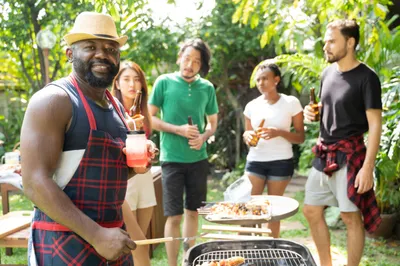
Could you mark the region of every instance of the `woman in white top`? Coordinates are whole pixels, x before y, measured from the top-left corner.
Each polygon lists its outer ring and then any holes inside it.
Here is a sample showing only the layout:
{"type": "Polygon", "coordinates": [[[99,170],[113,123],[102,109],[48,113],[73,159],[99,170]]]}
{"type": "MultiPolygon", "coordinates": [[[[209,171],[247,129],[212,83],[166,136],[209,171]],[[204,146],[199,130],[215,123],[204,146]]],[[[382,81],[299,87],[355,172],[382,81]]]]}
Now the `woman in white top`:
{"type": "MultiPolygon", "coordinates": [[[[144,174],[138,174],[132,177],[128,180],[128,184],[123,210],[124,219],[128,232],[133,240],[137,240],[144,239],[149,226],[156,200],[153,182],[151,172],[149,171],[144,174]]],[[[147,107],[148,90],[144,72],[139,65],[133,62],[123,62],[117,75],[114,79],[112,89],[112,93],[122,104],[127,114],[132,117],[131,110],[138,91],[141,91],[142,95],[140,104],[140,108],[142,115],[134,119],[137,128],[143,128],[148,138],[151,133],[151,122],[147,107]]],[[[133,251],[134,265],[149,266],[150,262],[148,246],[139,246],[133,251]]]]}
{"type": "MultiPolygon", "coordinates": [[[[294,172],[294,165],[293,158],[292,143],[298,144],[305,141],[302,106],[296,97],[279,93],[278,90],[281,80],[281,73],[278,66],[273,63],[267,62],[258,66],[255,77],[257,87],[262,95],[247,104],[244,111],[245,123],[245,131],[243,135],[244,142],[250,146],[246,164],[245,171],[253,186],[252,191],[252,195],[261,195],[267,185],[268,195],[282,195],[294,172]],[[255,147],[249,145],[253,138],[257,133],[260,139],[255,147]],[[265,120],[263,127],[259,129],[260,121],[265,120]],[[292,124],[294,128],[293,132],[290,131],[292,124]]],[[[280,231],[280,221],[276,222],[270,222],[267,226],[271,229],[273,238],[278,238],[280,231]]]]}

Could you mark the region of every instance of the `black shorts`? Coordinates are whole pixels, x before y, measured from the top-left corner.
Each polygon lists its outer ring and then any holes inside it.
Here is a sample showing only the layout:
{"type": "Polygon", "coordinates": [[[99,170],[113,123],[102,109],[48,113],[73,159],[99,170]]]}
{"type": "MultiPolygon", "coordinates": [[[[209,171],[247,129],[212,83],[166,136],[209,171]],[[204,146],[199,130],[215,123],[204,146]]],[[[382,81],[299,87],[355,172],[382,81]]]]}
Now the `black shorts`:
{"type": "Polygon", "coordinates": [[[204,160],[192,163],[161,162],[162,174],[163,198],[164,216],[174,216],[183,214],[183,194],[185,191],[185,204],[184,208],[193,211],[195,211],[202,206],[202,201],[206,201],[207,189],[207,177],[209,173],[209,164],[207,160],[204,160]]]}
{"type": "Polygon", "coordinates": [[[293,175],[294,171],[294,164],[293,159],[284,159],[286,160],[267,161],[263,162],[255,161],[246,161],[245,172],[248,174],[259,177],[266,180],[277,181],[281,181],[290,179],[293,175]]]}

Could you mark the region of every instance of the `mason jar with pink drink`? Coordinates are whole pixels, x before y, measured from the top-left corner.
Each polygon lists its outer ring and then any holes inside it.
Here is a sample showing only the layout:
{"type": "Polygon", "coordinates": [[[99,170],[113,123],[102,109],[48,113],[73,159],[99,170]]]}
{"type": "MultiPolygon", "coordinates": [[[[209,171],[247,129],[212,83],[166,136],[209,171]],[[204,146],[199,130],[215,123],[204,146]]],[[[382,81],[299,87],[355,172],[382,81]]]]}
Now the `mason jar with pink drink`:
{"type": "Polygon", "coordinates": [[[127,131],[126,147],[127,165],[130,167],[147,167],[148,163],[147,140],[145,133],[145,131],[140,130],[137,130],[133,131],[127,131]]]}

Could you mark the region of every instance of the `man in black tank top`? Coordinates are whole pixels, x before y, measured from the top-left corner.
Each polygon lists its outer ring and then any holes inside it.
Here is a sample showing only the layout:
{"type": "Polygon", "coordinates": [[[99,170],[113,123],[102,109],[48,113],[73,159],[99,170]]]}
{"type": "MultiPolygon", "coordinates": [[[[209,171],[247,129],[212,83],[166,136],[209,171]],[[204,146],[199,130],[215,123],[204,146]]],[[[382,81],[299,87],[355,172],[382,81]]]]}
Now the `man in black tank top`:
{"type": "MultiPolygon", "coordinates": [[[[31,98],[25,116],[21,133],[21,147],[24,193],[36,205],[32,225],[31,245],[29,249],[29,265],[133,265],[131,251],[137,247],[124,230],[121,207],[125,194],[129,169],[126,164],[124,144],[128,127],[123,114],[111,95],[107,90],[119,70],[120,56],[120,47],[126,43],[127,36],[118,36],[115,24],[111,16],[92,12],[82,12],[76,19],[74,27],[64,38],[68,46],[66,53],[69,62],[73,64],[73,70],[70,76],[50,84],[38,92],[31,98]],[[62,161],[67,161],[76,171],[69,176],[61,176],[62,182],[58,176],[62,161]],[[74,157],[78,156],[77,164],[73,165],[74,157]],[[73,138],[81,138],[77,142],[73,138]]],[[[131,169],[138,173],[145,173],[148,169],[137,168],[131,169]]]]}
{"type": "MultiPolygon", "coordinates": [[[[365,239],[364,226],[367,231],[372,232],[378,227],[381,221],[373,190],[373,171],[377,152],[379,148],[382,122],[381,121],[381,87],[379,79],[375,72],[367,66],[356,59],[355,50],[359,40],[359,28],[356,22],[352,20],[338,20],[328,24],[324,42],[324,50],[326,59],[331,65],[325,69],[322,75],[320,91],[320,135],[317,145],[312,149],[316,156],[306,186],[305,205],[303,211],[310,225],[311,233],[317,248],[322,266],[332,266],[329,231],[325,221],[323,213],[326,206],[338,206],[341,212],[341,217],[347,228],[347,240],[348,266],[354,266],[359,265],[363,251],[365,239]],[[368,145],[365,147],[362,135],[368,131],[368,145]]],[[[311,106],[306,106],[304,112],[306,120],[315,121],[315,115],[311,106]]]]}

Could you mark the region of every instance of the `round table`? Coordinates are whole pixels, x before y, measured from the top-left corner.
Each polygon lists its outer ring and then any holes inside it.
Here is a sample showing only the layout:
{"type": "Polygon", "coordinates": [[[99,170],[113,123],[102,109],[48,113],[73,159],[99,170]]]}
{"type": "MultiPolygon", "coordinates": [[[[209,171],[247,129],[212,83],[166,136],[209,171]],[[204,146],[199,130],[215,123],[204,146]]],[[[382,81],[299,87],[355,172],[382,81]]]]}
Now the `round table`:
{"type": "Polygon", "coordinates": [[[261,197],[270,201],[271,205],[271,219],[267,220],[267,219],[220,219],[208,219],[207,216],[203,216],[207,221],[220,224],[241,225],[254,225],[259,224],[266,223],[270,221],[278,221],[292,216],[297,213],[299,208],[299,204],[297,200],[288,197],[280,196],[262,195],[257,196],[252,196],[252,198],[257,198],[261,197]]]}

